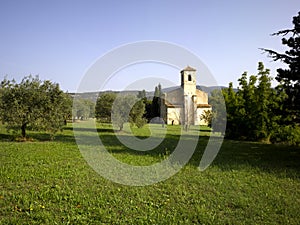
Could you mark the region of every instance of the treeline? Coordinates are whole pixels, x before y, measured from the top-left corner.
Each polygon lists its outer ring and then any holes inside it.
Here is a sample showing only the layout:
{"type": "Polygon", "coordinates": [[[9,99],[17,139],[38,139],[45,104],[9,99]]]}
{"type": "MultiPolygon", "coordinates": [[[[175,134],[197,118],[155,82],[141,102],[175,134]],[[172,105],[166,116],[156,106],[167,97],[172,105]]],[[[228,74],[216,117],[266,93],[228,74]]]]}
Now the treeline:
{"type": "Polygon", "coordinates": [[[224,121],[224,113],[219,107],[225,100],[227,119],[227,125],[225,135],[226,137],[236,139],[242,139],[269,142],[285,142],[291,144],[300,144],[300,43],[300,12],[293,19],[294,28],[277,32],[273,35],[286,35],[290,34],[289,38],[284,37],[281,43],[289,48],[285,53],[278,53],[272,50],[262,49],[270,55],[275,60],[280,60],[287,64],[288,69],[278,69],[276,79],[280,84],[274,88],[271,87],[271,79],[269,69],[265,69],[262,61],[258,65],[258,71],[257,75],[248,76],[246,71],[239,80],[239,86],[235,92],[231,82],[228,88],[226,88],[221,91],[213,91],[210,98],[210,103],[213,107],[212,115],[207,114],[205,118],[211,122],[209,123],[215,125],[215,131],[218,131],[218,125],[224,121]]]}
{"type": "Polygon", "coordinates": [[[98,97],[95,108],[95,117],[99,122],[110,123],[122,130],[124,123],[129,122],[133,126],[135,125],[139,128],[143,127],[147,123],[153,118],[160,117],[161,99],[162,92],[160,83],[155,89],[154,95],[152,100],[149,100],[146,96],[145,90],[139,92],[137,96],[129,95],[125,95],[113,93],[105,93],[98,97]]]}
{"type": "Polygon", "coordinates": [[[6,127],[8,131],[12,131],[16,134],[21,133],[22,138],[26,138],[27,130],[44,131],[49,132],[51,138],[67,124],[67,121],[85,120],[89,118],[96,118],[101,122],[113,122],[115,126],[122,130],[124,122],[128,122],[138,127],[142,127],[153,118],[160,115],[160,107],[161,87],[159,84],[155,89],[155,94],[152,101],[146,98],[146,93],[144,90],[139,92],[138,96],[109,93],[99,96],[96,103],[90,100],[69,95],[61,90],[58,84],[48,80],[42,81],[38,76],[25,76],[19,84],[14,80],[3,79],[0,84],[0,122],[6,127]]]}

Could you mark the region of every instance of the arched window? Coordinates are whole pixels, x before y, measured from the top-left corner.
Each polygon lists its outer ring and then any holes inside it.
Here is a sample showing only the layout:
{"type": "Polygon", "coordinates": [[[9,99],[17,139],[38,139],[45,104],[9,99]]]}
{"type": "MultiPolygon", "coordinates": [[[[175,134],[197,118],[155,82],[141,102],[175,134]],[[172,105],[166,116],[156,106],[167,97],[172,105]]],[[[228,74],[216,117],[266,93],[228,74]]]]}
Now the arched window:
{"type": "Polygon", "coordinates": [[[192,81],[192,77],[189,73],[188,77],[188,81],[192,81]]]}

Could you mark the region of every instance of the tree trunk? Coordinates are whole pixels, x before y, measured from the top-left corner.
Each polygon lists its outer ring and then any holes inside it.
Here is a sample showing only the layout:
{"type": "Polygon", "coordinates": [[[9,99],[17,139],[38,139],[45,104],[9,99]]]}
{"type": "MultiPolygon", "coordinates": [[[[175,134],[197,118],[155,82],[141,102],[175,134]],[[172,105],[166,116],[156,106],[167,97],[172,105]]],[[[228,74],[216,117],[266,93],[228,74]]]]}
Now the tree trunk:
{"type": "Polygon", "coordinates": [[[264,142],[268,144],[272,143],[271,142],[270,140],[271,138],[271,134],[267,134],[269,135],[266,137],[265,136],[264,142]]]}
{"type": "Polygon", "coordinates": [[[21,129],[22,137],[25,138],[26,134],[26,125],[28,124],[24,123],[21,127],[21,129]]]}
{"type": "Polygon", "coordinates": [[[187,124],[184,125],[184,130],[187,132],[189,129],[189,125],[187,124]]]}

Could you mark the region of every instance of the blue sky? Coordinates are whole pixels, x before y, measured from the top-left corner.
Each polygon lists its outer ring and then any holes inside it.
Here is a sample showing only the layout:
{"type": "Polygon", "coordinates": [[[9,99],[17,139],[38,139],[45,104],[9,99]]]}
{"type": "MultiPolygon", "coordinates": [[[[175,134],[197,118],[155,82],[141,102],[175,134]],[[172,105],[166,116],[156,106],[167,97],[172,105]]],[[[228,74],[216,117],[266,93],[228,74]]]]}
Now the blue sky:
{"type": "MultiPolygon", "coordinates": [[[[285,50],[279,37],[273,37],[269,35],[279,30],[292,27],[292,19],[300,9],[298,0],[259,0],[239,1],[235,0],[221,1],[213,0],[207,1],[197,0],[188,0],[184,1],[172,0],[137,1],[130,0],[94,1],[84,0],[62,1],[25,0],[27,1],[4,0],[0,1],[0,75],[1,81],[5,76],[19,80],[28,74],[39,75],[41,79],[49,79],[60,84],[62,89],[71,92],[75,91],[85,73],[95,60],[118,46],[133,42],[147,40],[159,40],[179,45],[195,53],[209,69],[219,85],[227,85],[231,81],[236,82],[243,72],[247,71],[251,74],[256,73],[258,61],[263,61],[266,67],[271,69],[271,75],[275,77],[277,68],[284,64],[274,62],[258,49],[262,47],[281,51],[285,50]]],[[[140,67],[129,70],[131,74],[126,74],[126,70],[113,82],[107,85],[107,89],[119,90],[123,88],[124,82],[133,80],[140,76],[158,74],[179,84],[179,77],[176,70],[147,64],[146,68],[140,67]]],[[[201,80],[197,82],[202,85],[201,80]]]]}

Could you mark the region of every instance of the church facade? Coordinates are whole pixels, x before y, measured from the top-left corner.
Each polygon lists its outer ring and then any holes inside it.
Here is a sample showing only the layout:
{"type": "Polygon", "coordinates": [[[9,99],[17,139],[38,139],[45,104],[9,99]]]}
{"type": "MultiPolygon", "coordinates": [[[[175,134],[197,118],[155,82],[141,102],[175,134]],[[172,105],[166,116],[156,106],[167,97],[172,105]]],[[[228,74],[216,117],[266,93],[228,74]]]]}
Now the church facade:
{"type": "Polygon", "coordinates": [[[208,103],[208,94],[196,88],[196,69],[188,66],[180,72],[181,80],[181,86],[176,89],[169,92],[163,94],[162,99],[162,115],[164,119],[167,124],[176,125],[208,125],[205,121],[201,119],[201,116],[205,110],[210,110],[213,108],[208,103]]]}

